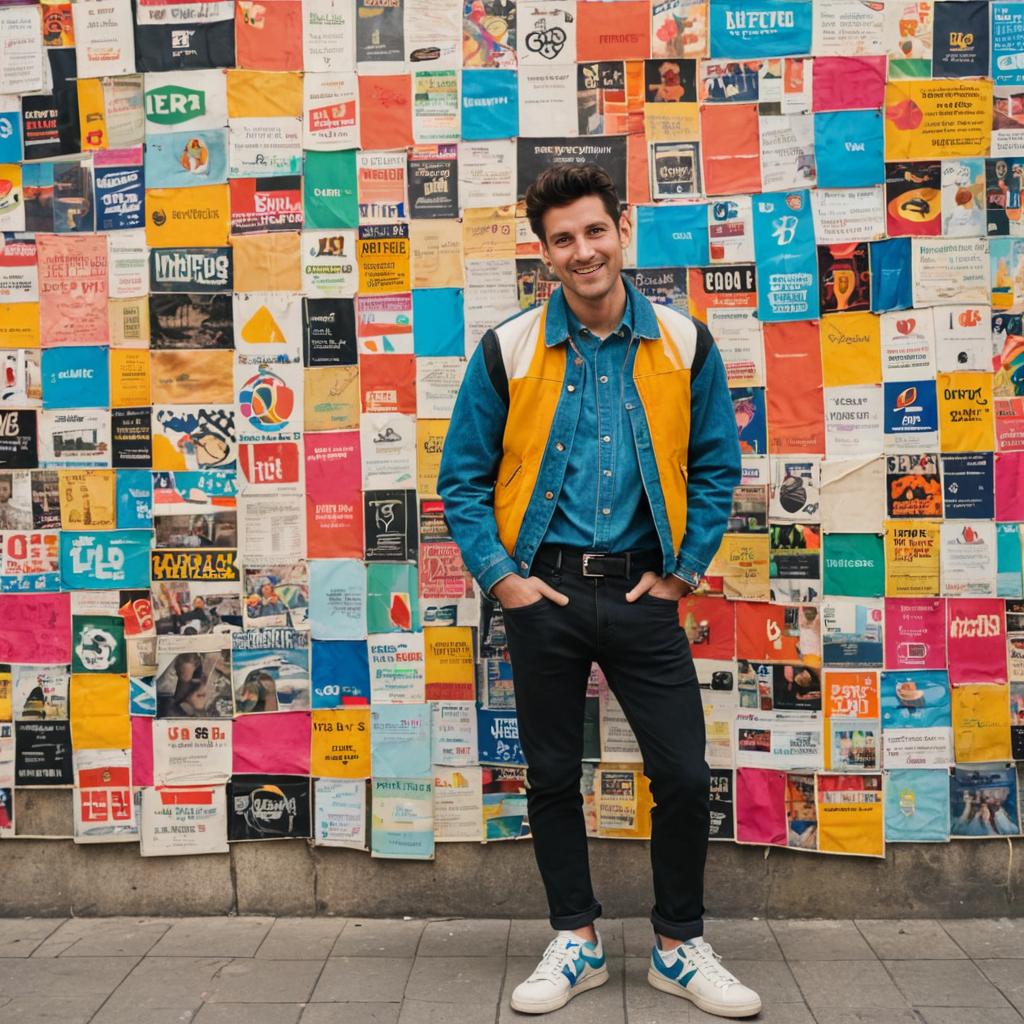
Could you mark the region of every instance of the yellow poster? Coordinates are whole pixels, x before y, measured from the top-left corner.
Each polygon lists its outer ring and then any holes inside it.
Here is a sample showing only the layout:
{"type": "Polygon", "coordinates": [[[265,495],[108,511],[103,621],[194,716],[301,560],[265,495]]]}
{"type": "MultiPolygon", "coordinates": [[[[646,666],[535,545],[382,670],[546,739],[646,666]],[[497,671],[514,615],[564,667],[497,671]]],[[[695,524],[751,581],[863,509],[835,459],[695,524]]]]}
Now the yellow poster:
{"type": "Polygon", "coordinates": [[[465,260],[486,259],[514,259],[516,255],[516,240],[515,207],[511,205],[491,208],[466,209],[463,213],[463,251],[465,260]]]}
{"type": "Polygon", "coordinates": [[[370,707],[350,707],[333,710],[314,710],[312,716],[311,774],[316,777],[354,779],[367,778],[371,773],[370,750],[370,707]]]}
{"type": "Polygon", "coordinates": [[[722,591],[727,598],[737,600],[770,601],[769,550],[769,536],[765,534],[726,534],[708,570],[707,576],[722,578],[722,591]]]}
{"type": "Polygon", "coordinates": [[[234,258],[233,274],[234,290],[240,292],[278,291],[300,292],[302,288],[301,271],[301,235],[297,232],[276,232],[270,232],[233,236],[230,241],[234,258]]]}
{"type": "Polygon", "coordinates": [[[460,288],[464,286],[464,263],[462,247],[462,225],[458,220],[432,219],[411,220],[412,274],[412,288],[450,287],[460,288]]]}
{"type": "Polygon", "coordinates": [[[423,631],[425,655],[425,687],[427,700],[475,700],[476,678],[472,627],[425,627],[423,631]]]}
{"type": "Polygon", "coordinates": [[[122,299],[111,299],[108,303],[110,342],[112,348],[148,348],[150,339],[149,301],[147,296],[122,299]]]}
{"type": "Polygon", "coordinates": [[[12,718],[12,673],[10,665],[4,664],[0,664],[0,721],[9,722],[12,718]]]}
{"type": "Polygon", "coordinates": [[[696,141],[700,139],[699,104],[695,102],[653,102],[644,104],[643,115],[645,136],[648,142],[663,142],[696,141]]]}
{"type": "Polygon", "coordinates": [[[884,833],[884,801],[881,775],[854,775],[817,773],[815,783],[818,825],[818,848],[820,852],[883,857],[885,852],[884,833]]]}
{"type": "Polygon", "coordinates": [[[106,150],[108,146],[108,136],[106,118],[106,111],[102,79],[94,78],[81,78],[76,81],[79,116],[81,145],[82,152],[106,150]]]}
{"type": "Polygon", "coordinates": [[[96,673],[72,675],[70,683],[70,725],[73,749],[77,750],[92,749],[129,749],[131,745],[131,729],[129,713],[129,680],[127,675],[96,673]]]}
{"type": "Polygon", "coordinates": [[[648,780],[636,766],[602,764],[594,773],[594,798],[597,834],[602,837],[615,838],[649,839],[653,801],[648,780]]]}
{"type": "Polygon", "coordinates": [[[150,378],[150,352],[144,349],[123,348],[110,351],[111,403],[112,408],[129,408],[151,405],[150,378]]]}
{"type": "Polygon", "coordinates": [[[943,452],[991,451],[994,447],[992,376],[989,372],[958,371],[937,374],[940,445],[943,452]]]}
{"type": "Polygon", "coordinates": [[[146,243],[151,247],[214,247],[227,245],[230,225],[230,201],[228,185],[204,185],[182,188],[146,189],[146,243]]]}
{"type": "Polygon", "coordinates": [[[357,258],[359,270],[359,284],[358,289],[360,293],[377,294],[409,291],[411,276],[410,257],[410,242],[407,224],[380,224],[360,226],[357,244],[357,258]]]}
{"type": "Polygon", "coordinates": [[[317,431],[347,429],[358,429],[360,417],[360,398],[358,365],[317,367],[309,368],[304,372],[304,430],[317,431]]]}
{"type": "Polygon", "coordinates": [[[35,301],[25,303],[7,303],[0,305],[0,348],[27,348],[40,346],[40,326],[39,305],[35,301]]]}
{"type": "Polygon", "coordinates": [[[822,351],[823,382],[826,387],[834,387],[878,384],[881,380],[881,354],[879,317],[869,311],[826,315],[819,322],[822,351]]]}
{"type": "Polygon", "coordinates": [[[233,376],[233,350],[169,350],[151,352],[152,392],[161,404],[190,403],[231,403],[234,399],[233,376]]]}
{"type": "Polygon", "coordinates": [[[112,529],[116,527],[116,469],[92,469],[86,470],[58,469],[59,480],[61,527],[68,530],[99,529],[112,529]]]}
{"type": "Polygon", "coordinates": [[[887,521],[885,525],[885,597],[911,596],[938,596],[940,581],[940,522],[922,519],[905,521],[887,521]]]}
{"type": "Polygon", "coordinates": [[[227,80],[227,105],[229,118],[268,118],[282,116],[303,117],[303,88],[302,75],[294,72],[273,72],[239,69],[229,69],[226,74],[227,80]]]}
{"type": "Polygon", "coordinates": [[[1011,743],[1009,686],[995,684],[973,684],[952,687],[952,711],[955,759],[957,763],[1008,761],[1012,758],[1011,743]]]}
{"type": "Polygon", "coordinates": [[[417,419],[417,489],[420,497],[439,497],[437,490],[437,482],[444,442],[449,424],[449,420],[425,419],[417,419]]]}
{"type": "Polygon", "coordinates": [[[887,82],[885,94],[885,154],[887,160],[913,160],[976,156],[987,156],[989,148],[992,120],[992,80],[957,78],[948,80],[901,80],[887,82]]]}

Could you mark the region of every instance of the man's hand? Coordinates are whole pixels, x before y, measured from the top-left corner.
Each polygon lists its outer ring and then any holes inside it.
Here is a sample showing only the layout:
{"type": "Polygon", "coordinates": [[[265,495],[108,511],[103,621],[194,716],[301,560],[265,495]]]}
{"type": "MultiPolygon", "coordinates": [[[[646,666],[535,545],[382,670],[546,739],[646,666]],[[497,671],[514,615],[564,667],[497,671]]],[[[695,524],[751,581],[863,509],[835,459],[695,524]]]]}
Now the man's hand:
{"type": "Polygon", "coordinates": [[[685,581],[674,575],[661,576],[651,570],[642,575],[636,586],[626,593],[626,600],[631,603],[635,601],[645,593],[649,593],[653,596],[667,600],[678,600],[693,590],[685,581]]]}
{"type": "Polygon", "coordinates": [[[534,603],[543,597],[548,599],[554,603],[563,606],[569,603],[569,597],[554,589],[543,580],[535,576],[525,578],[512,574],[500,579],[492,588],[492,594],[499,602],[503,608],[512,608],[521,607],[534,603]]]}

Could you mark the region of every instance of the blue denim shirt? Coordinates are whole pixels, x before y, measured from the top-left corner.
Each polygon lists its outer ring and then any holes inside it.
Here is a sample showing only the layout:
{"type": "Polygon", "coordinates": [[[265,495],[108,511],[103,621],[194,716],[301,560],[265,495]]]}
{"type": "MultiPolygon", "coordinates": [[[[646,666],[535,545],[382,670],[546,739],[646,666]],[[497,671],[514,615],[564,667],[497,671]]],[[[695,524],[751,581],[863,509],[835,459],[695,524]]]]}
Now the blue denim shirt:
{"type": "MultiPolygon", "coordinates": [[[[582,359],[581,408],[567,462],[562,491],[543,542],[598,551],[617,552],[658,549],[659,542],[654,520],[645,494],[637,450],[623,399],[626,378],[631,376],[638,340],[634,338],[633,304],[628,294],[623,317],[616,330],[602,340],[581,324],[566,302],[560,288],[554,295],[547,314],[549,330],[558,337],[568,332],[573,350],[569,358],[582,359]]],[[[641,337],[657,333],[659,327],[651,309],[641,307],[641,337]]]]}
{"type": "MultiPolygon", "coordinates": [[[[560,453],[544,457],[517,539],[515,552],[508,553],[499,540],[493,509],[495,479],[503,451],[503,437],[507,415],[508,387],[497,387],[494,374],[504,374],[499,359],[494,363],[496,339],[492,330],[470,357],[446,436],[437,486],[452,533],[467,567],[485,592],[507,574],[528,575],[538,547],[545,539],[564,484],[567,463],[560,453]],[[554,503],[543,497],[549,490],[557,497],[554,503]]],[[[696,585],[719,547],[732,504],[732,493],[740,479],[740,453],[735,420],[723,363],[706,327],[697,321],[698,341],[691,382],[686,530],[678,551],[674,550],[645,413],[631,372],[622,376],[622,404],[632,432],[647,499],[663,558],[663,570],[696,585]]],[[[575,440],[583,399],[582,379],[585,364],[566,359],[566,386],[550,429],[554,437],[575,440]]],[[[661,334],[651,305],[629,280],[624,278],[632,311],[635,345],[661,334]]],[[[550,298],[543,341],[548,347],[569,342],[568,320],[560,288],[550,298]]]]}

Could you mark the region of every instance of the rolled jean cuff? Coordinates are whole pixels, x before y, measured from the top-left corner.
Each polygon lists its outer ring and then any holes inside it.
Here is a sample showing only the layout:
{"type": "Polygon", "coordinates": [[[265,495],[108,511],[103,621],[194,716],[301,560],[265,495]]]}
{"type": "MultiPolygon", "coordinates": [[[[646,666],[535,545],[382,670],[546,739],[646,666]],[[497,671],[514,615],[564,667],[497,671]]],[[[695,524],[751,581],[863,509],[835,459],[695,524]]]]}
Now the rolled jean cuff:
{"type": "Polygon", "coordinates": [[[550,916],[549,921],[552,927],[557,930],[573,930],[587,926],[602,914],[602,907],[596,900],[588,910],[574,915],[550,916]]]}
{"type": "Polygon", "coordinates": [[[702,936],[704,929],[704,923],[702,918],[687,922],[672,922],[661,917],[655,908],[651,913],[650,920],[657,934],[683,941],[687,941],[702,936]]]}

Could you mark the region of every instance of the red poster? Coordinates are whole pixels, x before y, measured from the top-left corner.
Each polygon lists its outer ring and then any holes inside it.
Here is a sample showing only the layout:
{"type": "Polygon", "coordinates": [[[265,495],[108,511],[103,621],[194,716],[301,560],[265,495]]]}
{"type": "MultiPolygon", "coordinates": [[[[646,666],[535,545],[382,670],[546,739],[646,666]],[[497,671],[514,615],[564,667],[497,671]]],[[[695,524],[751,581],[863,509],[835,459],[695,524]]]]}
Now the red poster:
{"type": "Polygon", "coordinates": [[[1007,642],[1005,620],[1005,602],[998,599],[951,599],[947,600],[947,643],[950,684],[954,685],[976,683],[1007,683],[1007,642]]]}
{"type": "Polygon", "coordinates": [[[359,77],[360,129],[360,147],[365,150],[397,149],[413,145],[412,123],[411,82],[409,75],[364,75],[359,77]]]}
{"type": "Polygon", "coordinates": [[[703,105],[700,114],[705,193],[709,195],[730,195],[744,192],[755,193],[761,191],[760,134],[757,104],[723,104],[703,105]]]}
{"type": "Polygon", "coordinates": [[[825,444],[822,374],[819,327],[814,321],[799,321],[790,323],[764,323],[768,447],[770,454],[825,454],[825,444]]]}
{"type": "Polygon", "coordinates": [[[109,344],[107,239],[105,235],[74,234],[70,235],[39,234],[36,239],[38,254],[38,280],[42,346],[71,345],[104,345],[109,344]]]}
{"type": "Polygon", "coordinates": [[[772,604],[755,602],[735,602],[737,639],[736,644],[738,657],[753,661],[798,662],[802,660],[799,641],[800,635],[795,621],[787,622],[787,611],[794,620],[799,609],[772,604]]]}
{"type": "Polygon", "coordinates": [[[886,56],[857,56],[853,57],[818,57],[814,59],[812,89],[814,111],[879,108],[883,105],[886,79],[886,56]]]}
{"type": "Polygon", "coordinates": [[[307,556],[313,558],[362,558],[364,550],[361,479],[360,441],[358,431],[311,432],[304,435],[307,514],[307,556]]]}
{"type": "Polygon", "coordinates": [[[236,39],[236,66],[242,68],[275,71],[303,71],[302,0],[237,0],[235,17],[236,39]]]}
{"type": "Polygon", "coordinates": [[[648,0],[624,0],[611,4],[596,0],[583,0],[576,7],[578,23],[577,34],[577,60],[581,62],[600,60],[622,60],[632,58],[647,59],[651,55],[650,32],[651,6],[648,0]]]}
{"type": "Polygon", "coordinates": [[[736,655],[735,604],[722,598],[690,594],[680,601],[680,619],[689,640],[693,658],[732,660],[736,655]]]}
{"type": "Polygon", "coordinates": [[[416,357],[410,354],[378,354],[360,356],[360,379],[362,410],[368,413],[385,413],[390,412],[416,414],[416,357]]]}

